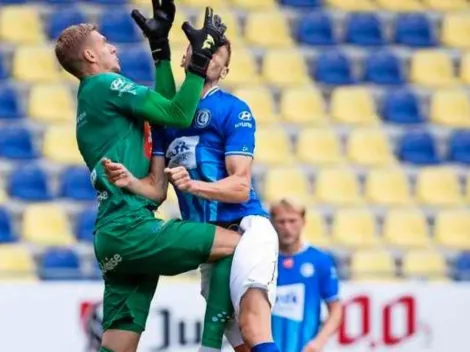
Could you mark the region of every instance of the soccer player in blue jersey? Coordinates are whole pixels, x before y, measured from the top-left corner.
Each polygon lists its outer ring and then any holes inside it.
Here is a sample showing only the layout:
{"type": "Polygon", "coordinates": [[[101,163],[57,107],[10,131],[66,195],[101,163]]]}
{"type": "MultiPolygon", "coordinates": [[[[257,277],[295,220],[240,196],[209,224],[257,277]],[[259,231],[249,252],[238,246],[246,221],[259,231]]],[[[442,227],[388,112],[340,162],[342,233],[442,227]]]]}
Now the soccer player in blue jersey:
{"type": "Polygon", "coordinates": [[[323,351],[328,339],[337,329],[341,323],[342,309],[338,294],[338,280],[335,267],[331,258],[328,254],[312,246],[302,242],[301,232],[305,223],[305,207],[292,200],[282,199],[271,206],[271,219],[278,233],[280,250],[278,266],[278,280],[277,297],[273,312],[272,322],[274,339],[282,352],[318,352],[323,351]],[[329,313],[326,322],[322,325],[321,318],[321,306],[322,302],[326,303],[329,313]]]}

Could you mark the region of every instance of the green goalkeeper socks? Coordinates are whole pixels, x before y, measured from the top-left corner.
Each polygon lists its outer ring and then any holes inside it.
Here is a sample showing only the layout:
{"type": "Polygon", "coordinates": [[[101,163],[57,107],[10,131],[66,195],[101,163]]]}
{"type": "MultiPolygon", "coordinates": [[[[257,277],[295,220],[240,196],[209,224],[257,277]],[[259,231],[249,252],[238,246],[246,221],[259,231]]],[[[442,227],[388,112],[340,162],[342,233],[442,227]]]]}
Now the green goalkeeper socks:
{"type": "Polygon", "coordinates": [[[204,320],[204,324],[202,340],[202,346],[220,350],[222,346],[222,342],[225,328],[228,320],[233,318],[234,311],[231,300],[230,291],[230,274],[233,256],[222,259],[213,264],[210,282],[210,287],[204,320]]]}

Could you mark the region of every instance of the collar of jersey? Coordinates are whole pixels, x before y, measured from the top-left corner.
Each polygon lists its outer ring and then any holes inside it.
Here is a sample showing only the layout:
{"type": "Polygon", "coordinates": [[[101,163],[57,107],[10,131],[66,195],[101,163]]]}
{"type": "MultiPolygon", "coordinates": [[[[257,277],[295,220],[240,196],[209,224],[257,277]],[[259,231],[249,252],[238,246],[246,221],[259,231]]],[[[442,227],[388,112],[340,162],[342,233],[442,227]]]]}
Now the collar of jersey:
{"type": "Polygon", "coordinates": [[[213,87],[208,91],[207,90],[206,94],[201,98],[204,99],[208,97],[213,94],[219,90],[221,89],[217,86],[215,86],[213,87]]]}

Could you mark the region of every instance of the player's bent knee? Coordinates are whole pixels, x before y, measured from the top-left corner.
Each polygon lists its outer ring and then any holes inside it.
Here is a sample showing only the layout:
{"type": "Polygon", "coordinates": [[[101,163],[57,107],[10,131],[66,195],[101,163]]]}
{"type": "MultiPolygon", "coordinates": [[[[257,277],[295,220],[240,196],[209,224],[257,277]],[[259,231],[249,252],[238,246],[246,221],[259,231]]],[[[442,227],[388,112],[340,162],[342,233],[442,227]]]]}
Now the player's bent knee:
{"type": "Polygon", "coordinates": [[[101,350],[107,352],[105,351],[120,352],[136,352],[140,337],[140,334],[132,331],[121,330],[113,329],[109,329],[103,333],[101,350]]]}
{"type": "Polygon", "coordinates": [[[241,235],[237,232],[229,230],[219,227],[217,227],[216,230],[214,240],[212,247],[210,256],[208,261],[214,261],[234,254],[235,249],[238,244],[240,240],[241,235]]]}
{"type": "Polygon", "coordinates": [[[255,288],[249,288],[241,298],[240,305],[239,326],[244,340],[248,345],[252,346],[264,341],[271,341],[272,339],[270,319],[271,317],[271,307],[266,290],[255,288]]]}

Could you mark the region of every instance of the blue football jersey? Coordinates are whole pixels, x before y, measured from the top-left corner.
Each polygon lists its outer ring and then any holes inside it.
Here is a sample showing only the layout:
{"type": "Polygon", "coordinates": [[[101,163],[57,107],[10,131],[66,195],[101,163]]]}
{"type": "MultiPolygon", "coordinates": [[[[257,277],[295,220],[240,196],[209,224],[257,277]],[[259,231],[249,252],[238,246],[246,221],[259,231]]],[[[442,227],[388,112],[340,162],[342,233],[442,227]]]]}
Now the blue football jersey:
{"type": "MultiPolygon", "coordinates": [[[[195,114],[192,124],[189,128],[181,129],[169,127],[156,127],[152,128],[153,155],[165,156],[168,167],[185,166],[188,170],[192,179],[210,182],[218,181],[228,176],[224,157],[231,155],[242,155],[254,157],[256,123],[251,111],[245,102],[215,86],[201,99],[195,114]]],[[[249,215],[268,216],[252,186],[249,200],[241,204],[233,204],[207,200],[190,194],[176,190],[180,209],[183,219],[201,222],[227,222],[236,220],[249,215]]]]}
{"type": "Polygon", "coordinates": [[[338,281],[335,267],[330,256],[324,252],[306,244],[300,252],[292,256],[279,255],[278,267],[279,271],[276,303],[273,310],[272,326],[274,339],[281,352],[301,352],[307,343],[316,336],[321,326],[321,302],[331,302],[338,299],[338,281]]]}

